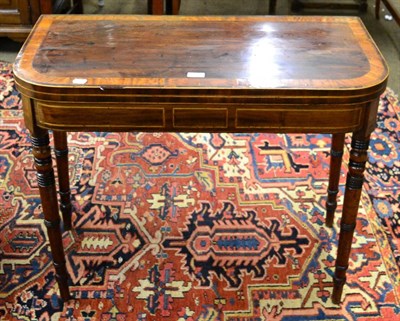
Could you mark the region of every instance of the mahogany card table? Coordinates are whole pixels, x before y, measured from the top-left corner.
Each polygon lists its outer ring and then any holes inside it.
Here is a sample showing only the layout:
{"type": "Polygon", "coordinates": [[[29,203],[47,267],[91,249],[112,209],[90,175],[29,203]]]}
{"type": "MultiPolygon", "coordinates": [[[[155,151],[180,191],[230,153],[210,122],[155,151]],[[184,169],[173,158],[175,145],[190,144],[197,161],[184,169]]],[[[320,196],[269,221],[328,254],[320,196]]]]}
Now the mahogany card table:
{"type": "Polygon", "coordinates": [[[319,133],[332,134],[331,164],[327,197],[327,226],[333,226],[345,133],[352,132],[352,138],[335,270],[332,298],[334,303],[340,303],[347,270],[363,181],[370,135],[375,126],[379,96],[385,89],[389,71],[379,51],[358,17],[235,16],[221,17],[143,16],[87,16],[57,16],[47,15],[40,18],[16,59],[14,71],[17,86],[22,94],[25,123],[31,134],[34,158],[43,211],[61,297],[65,300],[70,298],[68,279],[62,242],[60,210],[62,214],[65,230],[71,227],[71,208],[68,169],[67,131],[131,131],[218,132],[319,133]],[[49,143],[49,130],[52,131],[59,181],[56,185],[49,143]],[[57,188],[60,195],[60,209],[58,204],[57,188]]]}

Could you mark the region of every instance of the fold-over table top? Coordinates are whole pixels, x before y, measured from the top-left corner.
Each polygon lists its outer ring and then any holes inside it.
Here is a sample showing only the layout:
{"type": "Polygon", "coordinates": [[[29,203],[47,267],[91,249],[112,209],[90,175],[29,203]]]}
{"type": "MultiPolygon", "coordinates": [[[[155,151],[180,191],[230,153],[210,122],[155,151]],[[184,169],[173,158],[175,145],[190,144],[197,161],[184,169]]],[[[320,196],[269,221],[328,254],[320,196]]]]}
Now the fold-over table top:
{"type": "Polygon", "coordinates": [[[93,15],[45,15],[40,18],[17,58],[14,69],[17,82],[26,89],[42,92],[50,92],[61,88],[75,92],[96,88],[102,90],[109,89],[118,91],[135,88],[146,89],[199,89],[262,90],[288,94],[288,90],[351,92],[379,91],[388,76],[388,70],[382,57],[359,18],[351,17],[242,16],[238,17],[228,16],[193,17],[179,16],[93,15]]]}

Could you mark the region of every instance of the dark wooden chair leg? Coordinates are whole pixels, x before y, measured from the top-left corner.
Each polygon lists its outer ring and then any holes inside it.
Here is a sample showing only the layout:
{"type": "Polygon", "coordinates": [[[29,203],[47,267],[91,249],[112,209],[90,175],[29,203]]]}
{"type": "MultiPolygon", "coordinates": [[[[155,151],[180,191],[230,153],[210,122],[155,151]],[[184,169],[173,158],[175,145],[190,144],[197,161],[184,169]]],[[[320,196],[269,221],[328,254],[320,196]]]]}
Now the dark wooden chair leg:
{"type": "Polygon", "coordinates": [[[79,14],[83,14],[83,0],[75,0],[73,3],[74,9],[73,7],[73,12],[79,14]]]}
{"type": "Polygon", "coordinates": [[[164,13],[164,1],[162,0],[148,0],[148,12],[149,14],[158,15],[163,15],[164,13]]]}
{"type": "Polygon", "coordinates": [[[276,6],[277,0],[269,0],[269,14],[271,15],[275,15],[276,13],[276,6]]]}
{"type": "Polygon", "coordinates": [[[166,0],[166,14],[171,15],[178,15],[179,13],[180,8],[181,0],[166,0]]]}
{"type": "Polygon", "coordinates": [[[380,18],[380,8],[381,0],[376,0],[375,3],[375,17],[378,21],[380,18]]]}
{"type": "Polygon", "coordinates": [[[341,134],[333,134],[332,137],[331,155],[330,160],[330,169],[327,201],[326,202],[326,209],[327,213],[326,218],[326,226],[331,227],[333,226],[334,216],[337,205],[337,196],[338,192],[342,160],[344,144],[345,134],[339,133],[341,134]]]}
{"type": "Polygon", "coordinates": [[[58,174],[59,190],[60,198],[60,209],[62,213],[64,225],[64,230],[71,230],[71,219],[72,207],[70,199],[69,171],[68,164],[68,156],[67,133],[65,132],[55,131],[53,132],[54,142],[54,149],[56,157],[57,168],[58,174]]]}
{"type": "Polygon", "coordinates": [[[67,300],[71,298],[68,285],[68,274],[66,268],[65,256],[63,246],[60,225],[60,218],[57,201],[57,196],[54,173],[52,165],[51,151],[49,144],[49,136],[47,130],[37,128],[32,135],[32,143],[34,160],[37,173],[37,177],[43,212],[52,254],[54,267],[56,272],[56,279],[60,289],[60,293],[63,300],[67,300]]]}
{"type": "Polygon", "coordinates": [[[302,10],[304,6],[302,2],[299,0],[293,0],[291,4],[291,11],[296,13],[302,10]]]}
{"type": "Polygon", "coordinates": [[[172,0],[172,14],[174,15],[178,15],[179,13],[180,8],[181,0],[172,0]]]}
{"type": "Polygon", "coordinates": [[[369,134],[368,137],[360,133],[353,133],[350,156],[349,167],[349,171],[347,177],[342,217],[340,227],[340,233],[334,279],[334,286],[332,296],[333,303],[340,305],[343,288],[346,281],[346,274],[351,248],[353,241],[353,236],[356,225],[356,221],[361,193],[364,180],[364,171],[366,162],[368,157],[367,152],[369,144],[369,134]]]}

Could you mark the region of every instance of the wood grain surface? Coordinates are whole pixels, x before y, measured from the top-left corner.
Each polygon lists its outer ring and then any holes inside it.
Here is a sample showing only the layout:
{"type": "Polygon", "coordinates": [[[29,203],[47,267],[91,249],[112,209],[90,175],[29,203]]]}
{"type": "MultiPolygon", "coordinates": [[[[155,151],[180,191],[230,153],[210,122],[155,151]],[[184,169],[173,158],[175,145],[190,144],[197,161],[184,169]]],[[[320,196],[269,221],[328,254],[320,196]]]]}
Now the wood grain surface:
{"type": "Polygon", "coordinates": [[[359,19],[350,17],[221,17],[89,16],[43,16],[35,27],[35,37],[28,40],[16,62],[14,75],[27,86],[34,85],[39,92],[45,87],[122,89],[137,88],[183,88],[280,89],[336,90],[363,89],[377,86],[387,78],[387,68],[379,52],[359,19]],[[190,73],[202,73],[200,77],[190,77],[190,73]]]}

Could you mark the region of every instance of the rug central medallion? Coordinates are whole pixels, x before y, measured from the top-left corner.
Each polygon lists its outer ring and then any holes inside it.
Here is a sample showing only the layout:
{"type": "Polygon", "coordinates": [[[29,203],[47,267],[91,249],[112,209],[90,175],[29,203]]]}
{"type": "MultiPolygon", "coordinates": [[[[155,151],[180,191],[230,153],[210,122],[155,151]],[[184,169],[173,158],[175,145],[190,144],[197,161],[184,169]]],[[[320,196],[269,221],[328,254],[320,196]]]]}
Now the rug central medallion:
{"type": "Polygon", "coordinates": [[[175,249],[184,257],[185,267],[201,286],[211,286],[211,272],[226,280],[230,287],[235,288],[241,286],[243,272],[251,273],[256,278],[265,278],[269,272],[273,272],[276,281],[285,282],[282,278],[276,276],[276,269],[285,268],[288,264],[295,265],[299,271],[299,259],[309,257],[311,249],[309,235],[302,235],[297,226],[286,226],[276,218],[269,219],[269,227],[257,217],[256,211],[251,210],[241,213],[237,212],[234,204],[226,201],[221,210],[213,214],[210,204],[205,202],[201,204],[201,210],[193,212],[186,228],[182,233],[182,238],[167,238],[163,243],[164,250],[175,249]]]}

